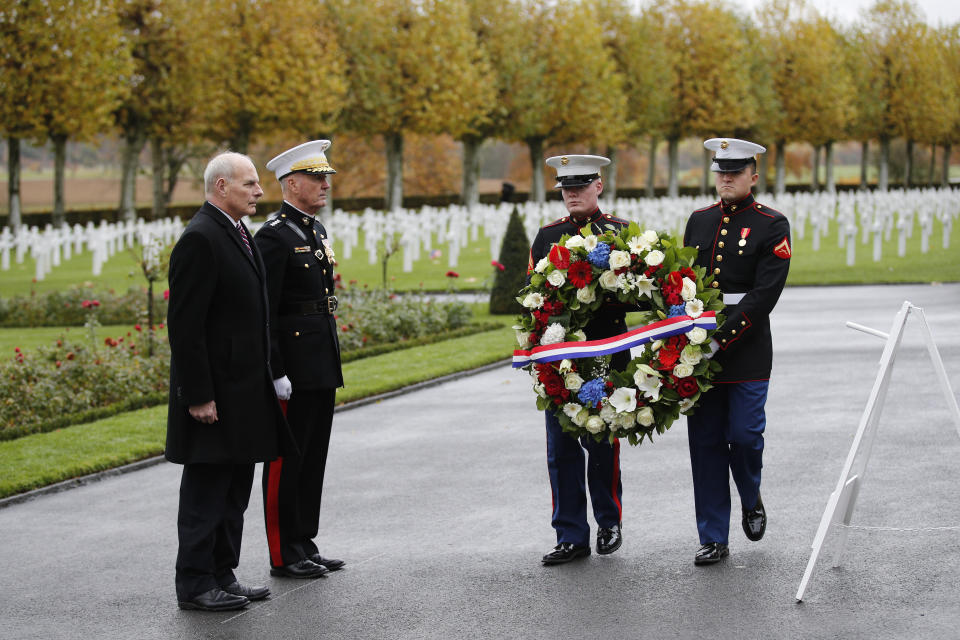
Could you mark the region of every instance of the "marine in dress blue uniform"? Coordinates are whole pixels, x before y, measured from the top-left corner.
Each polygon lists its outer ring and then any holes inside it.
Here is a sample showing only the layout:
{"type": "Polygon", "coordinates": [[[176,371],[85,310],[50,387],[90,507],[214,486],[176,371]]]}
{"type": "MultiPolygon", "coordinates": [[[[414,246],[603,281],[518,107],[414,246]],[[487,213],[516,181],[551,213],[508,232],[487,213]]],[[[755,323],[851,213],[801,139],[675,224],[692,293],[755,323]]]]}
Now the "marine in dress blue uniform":
{"type": "Polygon", "coordinates": [[[687,223],[683,245],[698,248],[697,263],[715,277],[712,286],[723,292],[726,319],[715,335],[713,356],[723,366],[711,389],[703,394],[695,414],[688,417],[688,432],[698,532],[701,546],[694,558],[695,565],[712,564],[727,556],[731,501],[728,478],[732,475],[740,497],[743,529],[749,540],[758,541],[765,532],[767,518],[760,491],[765,422],[765,405],[772,363],[772,342],[769,319],[787,279],[791,252],[789,223],[783,214],[755,201],[750,190],[757,181],[755,154],[764,152],[766,148],[747,141],[714,137],[703,144],[716,153],[711,168],[715,173],[720,202],[692,213],[687,223]]]}
{"type": "MultiPolygon", "coordinates": [[[[597,527],[597,552],[603,555],[617,551],[622,542],[622,484],[620,474],[620,443],[598,442],[591,438],[575,438],[563,431],[559,422],[551,412],[545,411],[547,462],[552,495],[552,525],[556,531],[557,546],[541,560],[546,565],[560,564],[590,555],[590,529],[586,512],[588,487],[597,527]],[[584,478],[584,463],[586,462],[586,484],[584,478]]],[[[603,186],[599,170],[610,162],[607,158],[587,155],[554,156],[546,160],[548,165],[557,169],[557,187],[561,190],[569,215],[544,226],[539,231],[531,247],[528,271],[532,272],[536,264],[548,254],[552,245],[560,240],[561,236],[578,234],[581,228],[588,225],[597,233],[626,226],[627,221],[601,212],[598,207],[598,198],[603,186]]],[[[610,303],[583,329],[588,339],[609,337],[626,331],[625,307],[610,303]]],[[[629,351],[613,355],[611,367],[624,368],[629,360],[629,351]]]]}
{"type": "Polygon", "coordinates": [[[344,561],[322,557],[313,539],[318,535],[322,489],[337,388],[343,385],[335,312],[337,308],[334,279],[334,256],[326,229],[314,216],[326,202],[329,174],[335,173],[323,153],[331,144],[326,140],[316,140],[296,146],[267,162],[267,169],[275,172],[285,197],[281,208],[260,229],[253,240],[263,256],[270,313],[270,350],[276,396],[286,403],[286,417],[301,455],[282,457],[264,466],[263,485],[265,520],[272,575],[297,578],[314,578],[344,566],[344,561]]]}

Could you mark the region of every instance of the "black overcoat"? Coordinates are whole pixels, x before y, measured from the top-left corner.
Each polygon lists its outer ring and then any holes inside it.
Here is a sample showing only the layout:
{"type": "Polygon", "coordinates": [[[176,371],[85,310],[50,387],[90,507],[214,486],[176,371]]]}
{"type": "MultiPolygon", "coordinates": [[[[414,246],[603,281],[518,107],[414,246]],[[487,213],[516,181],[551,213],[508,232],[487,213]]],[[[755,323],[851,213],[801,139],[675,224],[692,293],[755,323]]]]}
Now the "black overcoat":
{"type": "Polygon", "coordinates": [[[172,462],[186,464],[204,463],[239,464],[273,460],[289,445],[290,435],[275,395],[269,363],[268,306],[261,257],[251,239],[252,256],[243,243],[242,238],[223,213],[207,202],[193,217],[172,251],[169,272],[168,332],[171,349],[170,392],[165,456],[172,462]],[[210,425],[201,423],[190,417],[187,407],[206,403],[215,400],[219,420],[210,425]]]}

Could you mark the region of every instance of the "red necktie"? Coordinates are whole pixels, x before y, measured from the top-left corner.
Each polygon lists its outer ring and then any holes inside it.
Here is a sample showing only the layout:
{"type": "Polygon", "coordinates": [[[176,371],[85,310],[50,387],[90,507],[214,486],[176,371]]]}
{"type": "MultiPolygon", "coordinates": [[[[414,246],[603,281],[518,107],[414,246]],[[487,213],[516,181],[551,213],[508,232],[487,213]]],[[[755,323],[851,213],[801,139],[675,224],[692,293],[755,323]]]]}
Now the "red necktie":
{"type": "Polygon", "coordinates": [[[237,222],[237,228],[240,234],[244,244],[246,248],[252,257],[252,249],[247,235],[241,223],[237,222]]]}

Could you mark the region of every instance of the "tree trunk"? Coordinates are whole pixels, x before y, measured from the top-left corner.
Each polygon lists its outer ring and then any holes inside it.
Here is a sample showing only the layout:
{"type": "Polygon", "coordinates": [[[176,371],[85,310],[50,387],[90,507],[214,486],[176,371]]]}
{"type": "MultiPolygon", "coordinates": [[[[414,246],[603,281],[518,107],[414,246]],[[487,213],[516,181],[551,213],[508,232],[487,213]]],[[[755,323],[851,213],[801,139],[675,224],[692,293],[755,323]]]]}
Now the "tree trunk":
{"type": "Polygon", "coordinates": [[[825,143],[825,173],[826,191],[832,194],[836,192],[836,189],[834,177],[834,167],[833,142],[831,141],[825,143]]]}
{"type": "MultiPolygon", "coordinates": [[[[239,123],[234,135],[230,140],[230,146],[232,151],[246,155],[248,151],[252,127],[248,124],[244,122],[239,123]]],[[[245,118],[241,118],[241,120],[245,120],[245,118]]]]}
{"type": "Polygon", "coordinates": [[[880,143],[879,172],[877,189],[882,192],[887,192],[889,188],[888,179],[888,165],[890,146],[890,140],[887,138],[881,138],[880,143]]]}
{"type": "Polygon", "coordinates": [[[775,195],[781,195],[785,193],[785,140],[778,140],[775,144],[776,153],[775,170],[775,195]]]}
{"type": "Polygon", "coordinates": [[[18,231],[22,223],[20,194],[21,170],[20,147],[20,139],[10,136],[7,141],[8,153],[8,202],[9,206],[8,225],[14,232],[18,231]]]}
{"type": "Polygon", "coordinates": [[[650,138],[648,156],[648,166],[646,186],[646,195],[649,199],[655,197],[656,156],[658,143],[658,140],[656,136],[651,135],[650,138]]]}
{"type": "Polygon", "coordinates": [[[64,174],[65,170],[66,146],[67,136],[59,134],[51,136],[51,140],[54,148],[54,196],[52,216],[52,223],[54,227],[59,228],[63,226],[65,222],[64,174]]]}
{"type": "Polygon", "coordinates": [[[906,143],[905,163],[904,172],[904,179],[903,183],[906,190],[912,187],[913,162],[914,148],[915,144],[913,139],[908,139],[906,143]]]}
{"type": "Polygon", "coordinates": [[[869,155],[869,141],[862,141],[861,145],[860,180],[860,190],[868,190],[868,177],[869,155]]]}
{"type": "Polygon", "coordinates": [[[678,156],[679,138],[673,137],[668,139],[668,150],[669,176],[667,192],[668,197],[678,197],[678,156]]]}
{"type": "Polygon", "coordinates": [[[700,194],[704,196],[710,192],[709,178],[711,173],[710,168],[712,163],[713,151],[704,148],[702,154],[702,173],[700,189],[700,194]]]}
{"type": "Polygon", "coordinates": [[[756,191],[758,193],[767,193],[767,187],[768,159],[768,154],[764,153],[759,155],[758,168],[758,172],[759,176],[756,191]]]}
{"type": "Polygon", "coordinates": [[[544,140],[541,138],[532,138],[527,140],[531,163],[532,174],[529,201],[540,203],[545,202],[546,198],[545,194],[543,168],[544,161],[543,157],[543,150],[544,140]]]}
{"type": "Polygon", "coordinates": [[[480,151],[483,141],[482,137],[468,136],[461,141],[463,146],[462,157],[462,171],[463,175],[462,182],[461,203],[469,209],[475,208],[479,203],[479,192],[478,185],[480,170],[480,151]]]}
{"type": "Polygon", "coordinates": [[[157,136],[150,137],[151,164],[152,172],[152,212],[151,216],[153,220],[158,220],[164,217],[166,210],[164,199],[165,199],[165,172],[166,164],[164,160],[164,156],[163,141],[157,136]]]}
{"type": "Polygon", "coordinates": [[[930,158],[928,167],[927,182],[927,187],[933,187],[935,183],[935,178],[936,164],[935,159],[936,145],[931,143],[930,148],[930,158]]]}
{"type": "Polygon", "coordinates": [[[611,145],[607,147],[606,153],[611,162],[607,169],[601,174],[603,177],[603,196],[604,200],[612,205],[613,202],[616,198],[618,170],[618,159],[617,148],[611,145]]]}
{"type": "Polygon", "coordinates": [[[949,180],[950,158],[952,150],[952,146],[949,142],[943,145],[942,167],[941,176],[941,187],[945,188],[949,187],[949,180]]]}
{"type": "Polygon", "coordinates": [[[140,152],[145,142],[145,132],[138,126],[125,132],[121,159],[122,165],[120,205],[118,213],[123,220],[132,221],[136,219],[136,182],[140,152]]]}
{"type": "Polygon", "coordinates": [[[163,196],[163,206],[166,210],[170,205],[175,188],[178,182],[179,175],[186,161],[187,153],[185,149],[179,154],[175,148],[168,147],[165,151],[164,156],[166,167],[166,185],[163,196]]]}
{"type": "Polygon", "coordinates": [[[820,155],[821,145],[813,145],[813,149],[811,181],[811,192],[815,193],[819,191],[820,186],[819,181],[820,155]]]}
{"type": "Polygon", "coordinates": [[[387,178],[385,206],[388,211],[396,211],[402,208],[403,192],[403,134],[399,132],[384,134],[384,138],[386,146],[387,178]]]}

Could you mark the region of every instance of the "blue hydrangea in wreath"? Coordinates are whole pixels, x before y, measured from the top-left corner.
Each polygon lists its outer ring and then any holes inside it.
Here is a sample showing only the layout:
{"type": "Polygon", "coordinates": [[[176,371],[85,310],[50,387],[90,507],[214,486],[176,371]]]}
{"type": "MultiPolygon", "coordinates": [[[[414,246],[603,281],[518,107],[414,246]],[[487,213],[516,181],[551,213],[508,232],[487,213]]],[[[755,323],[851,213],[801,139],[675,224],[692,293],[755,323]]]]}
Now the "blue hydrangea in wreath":
{"type": "Polygon", "coordinates": [[[589,225],[573,236],[565,235],[535,267],[529,283],[516,297],[525,309],[515,326],[520,349],[515,350],[513,366],[526,368],[533,376],[538,409],[552,411],[566,431],[575,436],[589,435],[598,440],[626,437],[633,446],[664,432],[683,414],[693,413],[701,393],[709,389],[720,365],[711,359],[711,337],[723,320],[723,304],[718,290],[709,286],[713,278],[703,267],[695,266],[696,248],[683,247],[670,235],[640,228],[635,222],[624,228],[595,234],[589,225]],[[608,298],[639,309],[639,327],[617,336],[587,341],[583,329],[608,298]],[[611,354],[633,348],[640,352],[623,370],[610,369],[611,354]]]}

